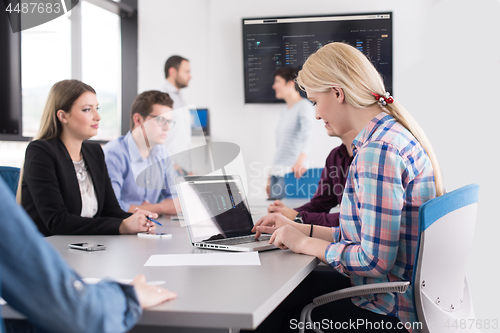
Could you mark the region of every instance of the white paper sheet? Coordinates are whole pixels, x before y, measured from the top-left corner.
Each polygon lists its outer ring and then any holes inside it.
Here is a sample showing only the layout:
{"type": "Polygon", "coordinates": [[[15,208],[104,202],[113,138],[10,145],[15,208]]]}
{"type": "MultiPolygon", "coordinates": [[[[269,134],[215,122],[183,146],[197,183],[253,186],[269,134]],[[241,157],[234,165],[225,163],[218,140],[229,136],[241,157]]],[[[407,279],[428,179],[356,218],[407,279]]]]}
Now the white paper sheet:
{"type": "Polygon", "coordinates": [[[152,255],[145,264],[144,266],[239,266],[252,265],[257,266],[261,265],[258,252],[248,252],[243,253],[214,253],[192,254],[174,254],[152,255]]]}

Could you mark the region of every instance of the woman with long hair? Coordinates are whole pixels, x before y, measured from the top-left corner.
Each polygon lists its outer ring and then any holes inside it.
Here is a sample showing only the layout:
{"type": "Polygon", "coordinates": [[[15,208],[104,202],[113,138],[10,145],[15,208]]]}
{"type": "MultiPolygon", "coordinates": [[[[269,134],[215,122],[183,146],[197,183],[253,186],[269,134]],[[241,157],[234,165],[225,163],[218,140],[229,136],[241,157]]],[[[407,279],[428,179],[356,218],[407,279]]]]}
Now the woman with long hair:
{"type": "MultiPolygon", "coordinates": [[[[385,90],[382,78],[371,63],[360,51],[344,43],[332,43],[323,47],[309,57],[297,77],[297,83],[306,91],[308,98],[316,107],[316,118],[339,134],[354,130],[357,134],[351,145],[354,158],[349,170],[340,210],[340,226],[332,228],[294,223],[280,214],[271,214],[259,220],[254,228],[257,238],[262,232],[274,233],[270,241],[280,248],[315,256],[334,270],[325,272],[312,272],[257,330],[275,332],[292,328],[289,320],[297,319],[301,308],[317,296],[349,286],[394,281],[411,281],[418,237],[418,212],[421,205],[431,199],[445,193],[439,166],[431,145],[420,127],[407,111],[385,90]]],[[[405,293],[368,295],[331,303],[314,310],[312,320],[319,323],[324,319],[342,323],[361,319],[387,331],[415,331],[416,314],[413,305],[412,287],[405,293]]],[[[363,326],[362,331],[371,331],[363,326]]]]}
{"type": "Polygon", "coordinates": [[[100,118],[95,90],[90,86],[77,80],[66,80],[56,83],[51,89],[43,113],[40,128],[35,140],[28,145],[17,195],[17,199],[35,222],[40,232],[46,236],[57,234],[124,234],[151,231],[155,230],[155,224],[146,218],[158,216],[144,210],[138,210],[133,214],[123,212],[117,201],[108,175],[103,152],[99,144],[86,141],[97,134],[100,118]]]}

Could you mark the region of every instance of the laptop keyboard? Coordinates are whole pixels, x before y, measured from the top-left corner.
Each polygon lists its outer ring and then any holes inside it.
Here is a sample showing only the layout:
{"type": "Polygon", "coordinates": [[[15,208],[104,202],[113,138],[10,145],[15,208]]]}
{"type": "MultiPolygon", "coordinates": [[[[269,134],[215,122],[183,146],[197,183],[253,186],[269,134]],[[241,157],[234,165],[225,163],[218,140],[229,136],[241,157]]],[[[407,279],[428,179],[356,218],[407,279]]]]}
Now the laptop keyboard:
{"type": "Polygon", "coordinates": [[[261,235],[259,239],[255,241],[255,235],[247,235],[249,236],[238,237],[226,239],[213,240],[209,241],[204,241],[203,243],[211,244],[230,245],[234,245],[248,243],[259,241],[265,241],[270,239],[272,235],[261,235]]]}

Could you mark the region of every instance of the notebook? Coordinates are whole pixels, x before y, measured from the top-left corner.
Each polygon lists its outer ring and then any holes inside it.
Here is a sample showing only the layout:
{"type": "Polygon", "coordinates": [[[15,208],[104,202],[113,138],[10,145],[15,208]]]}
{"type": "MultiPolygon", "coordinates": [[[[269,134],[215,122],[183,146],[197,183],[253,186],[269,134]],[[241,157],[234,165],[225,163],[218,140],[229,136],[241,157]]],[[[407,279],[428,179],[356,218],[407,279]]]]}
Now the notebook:
{"type": "Polygon", "coordinates": [[[192,245],[200,248],[233,251],[260,251],[276,249],[275,245],[269,244],[270,235],[262,235],[259,240],[255,242],[255,236],[251,231],[254,224],[249,209],[240,176],[235,175],[226,176],[177,176],[175,182],[182,209],[184,219],[192,245]]]}

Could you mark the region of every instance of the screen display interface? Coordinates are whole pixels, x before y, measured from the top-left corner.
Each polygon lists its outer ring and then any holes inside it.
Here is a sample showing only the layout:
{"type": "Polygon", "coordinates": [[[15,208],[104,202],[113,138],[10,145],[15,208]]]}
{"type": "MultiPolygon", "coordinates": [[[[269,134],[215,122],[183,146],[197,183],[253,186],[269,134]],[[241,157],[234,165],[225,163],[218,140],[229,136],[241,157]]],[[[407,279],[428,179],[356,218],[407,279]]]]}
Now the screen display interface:
{"type": "Polygon", "coordinates": [[[242,236],[250,234],[253,227],[253,222],[248,207],[240,178],[233,176],[221,176],[205,177],[184,177],[185,181],[176,183],[181,194],[182,205],[186,223],[193,242],[242,236]]]}
{"type": "Polygon", "coordinates": [[[272,87],[276,70],[284,66],[291,66],[299,69],[310,55],[323,46],[332,42],[343,42],[354,46],[369,58],[383,77],[386,90],[393,93],[392,84],[392,13],[374,13],[370,14],[337,15],[281,18],[261,18],[243,19],[243,44],[245,91],[245,103],[265,103],[282,102],[275,98],[275,93],[272,87]]]}

